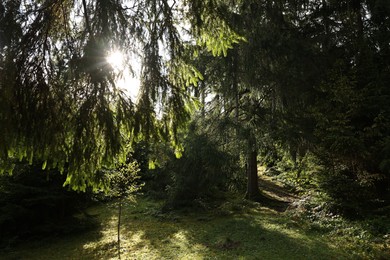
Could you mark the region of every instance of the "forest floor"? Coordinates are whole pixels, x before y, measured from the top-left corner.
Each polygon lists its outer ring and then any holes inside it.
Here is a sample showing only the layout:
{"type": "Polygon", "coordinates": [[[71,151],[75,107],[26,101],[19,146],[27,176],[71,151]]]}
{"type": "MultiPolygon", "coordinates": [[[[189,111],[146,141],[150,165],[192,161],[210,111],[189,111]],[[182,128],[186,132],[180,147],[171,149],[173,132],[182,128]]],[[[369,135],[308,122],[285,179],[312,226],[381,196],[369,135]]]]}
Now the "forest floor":
{"type": "MultiPolygon", "coordinates": [[[[332,222],[326,227],[310,222],[296,214],[291,213],[290,207],[301,198],[270,178],[262,175],[259,184],[265,195],[276,202],[268,206],[253,202],[246,201],[236,196],[210,210],[192,208],[174,212],[161,212],[162,202],[151,200],[142,195],[138,195],[127,201],[122,211],[121,244],[121,259],[328,259],[390,259],[389,240],[368,236],[366,230],[351,222],[332,222]]],[[[93,219],[99,223],[94,229],[72,235],[48,237],[27,242],[0,252],[0,259],[118,259],[117,242],[117,224],[118,216],[117,203],[111,202],[96,205],[88,209],[88,215],[81,214],[80,217],[86,221],[93,219]]]]}

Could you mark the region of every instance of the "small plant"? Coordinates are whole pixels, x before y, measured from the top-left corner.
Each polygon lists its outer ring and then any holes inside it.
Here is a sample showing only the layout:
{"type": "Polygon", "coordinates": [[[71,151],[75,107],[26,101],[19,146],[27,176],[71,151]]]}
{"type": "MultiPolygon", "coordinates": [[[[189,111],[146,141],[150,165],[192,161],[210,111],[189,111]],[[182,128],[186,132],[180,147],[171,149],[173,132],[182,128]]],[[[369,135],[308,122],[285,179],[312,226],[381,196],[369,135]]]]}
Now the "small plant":
{"type": "Polygon", "coordinates": [[[140,189],[141,186],[138,181],[140,177],[138,174],[140,170],[136,161],[132,161],[119,167],[117,170],[111,171],[108,173],[106,175],[108,183],[108,188],[107,195],[112,198],[118,198],[118,214],[117,235],[118,257],[121,260],[121,241],[120,237],[121,221],[122,210],[124,198],[128,197],[133,193],[140,189]]]}

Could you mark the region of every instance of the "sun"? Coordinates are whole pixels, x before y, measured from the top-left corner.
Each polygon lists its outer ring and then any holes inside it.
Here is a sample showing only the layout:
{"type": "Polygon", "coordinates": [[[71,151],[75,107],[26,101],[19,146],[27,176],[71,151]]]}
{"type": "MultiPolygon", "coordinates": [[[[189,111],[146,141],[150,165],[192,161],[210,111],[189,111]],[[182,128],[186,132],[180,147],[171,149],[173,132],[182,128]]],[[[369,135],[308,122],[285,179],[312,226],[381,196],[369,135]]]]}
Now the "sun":
{"type": "Polygon", "coordinates": [[[131,98],[135,100],[138,95],[140,84],[139,74],[141,65],[139,59],[132,57],[125,62],[125,55],[121,52],[117,50],[113,50],[108,53],[106,57],[106,61],[112,68],[114,72],[120,75],[116,80],[116,86],[125,91],[131,98]],[[128,69],[126,69],[129,65],[132,69],[133,73],[130,73],[128,69]],[[126,64],[127,61],[130,64],[126,64]]]}
{"type": "Polygon", "coordinates": [[[123,69],[124,63],[124,55],[119,51],[110,51],[106,57],[106,61],[111,65],[113,69],[118,71],[123,69]]]}

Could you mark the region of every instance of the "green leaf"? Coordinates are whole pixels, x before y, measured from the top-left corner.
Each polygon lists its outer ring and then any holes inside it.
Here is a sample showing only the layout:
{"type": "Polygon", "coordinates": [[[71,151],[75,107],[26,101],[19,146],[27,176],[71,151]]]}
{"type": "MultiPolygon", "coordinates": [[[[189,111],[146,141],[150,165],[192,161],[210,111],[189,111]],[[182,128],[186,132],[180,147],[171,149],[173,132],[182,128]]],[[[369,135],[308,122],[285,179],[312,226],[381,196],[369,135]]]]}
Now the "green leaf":
{"type": "Polygon", "coordinates": [[[33,152],[31,149],[29,156],[29,164],[32,165],[33,161],[33,152]]]}
{"type": "Polygon", "coordinates": [[[47,165],[47,160],[45,160],[42,165],[42,170],[45,170],[47,165]]]}
{"type": "Polygon", "coordinates": [[[152,170],[154,170],[156,167],[155,162],[153,160],[149,160],[148,164],[148,168],[152,170]]]}
{"type": "Polygon", "coordinates": [[[182,156],[183,155],[181,150],[177,149],[175,151],[175,157],[178,159],[180,159],[182,156]]]}

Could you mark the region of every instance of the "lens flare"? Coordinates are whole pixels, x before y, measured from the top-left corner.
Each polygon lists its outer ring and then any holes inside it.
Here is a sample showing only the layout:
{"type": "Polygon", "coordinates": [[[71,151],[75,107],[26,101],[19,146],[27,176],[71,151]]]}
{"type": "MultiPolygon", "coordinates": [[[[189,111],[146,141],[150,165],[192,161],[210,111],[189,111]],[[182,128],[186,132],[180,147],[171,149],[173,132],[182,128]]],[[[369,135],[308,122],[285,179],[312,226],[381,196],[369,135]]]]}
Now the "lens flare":
{"type": "Polygon", "coordinates": [[[107,55],[106,60],[113,68],[113,69],[118,70],[122,70],[123,68],[124,58],[123,54],[119,51],[112,51],[107,55]]]}

